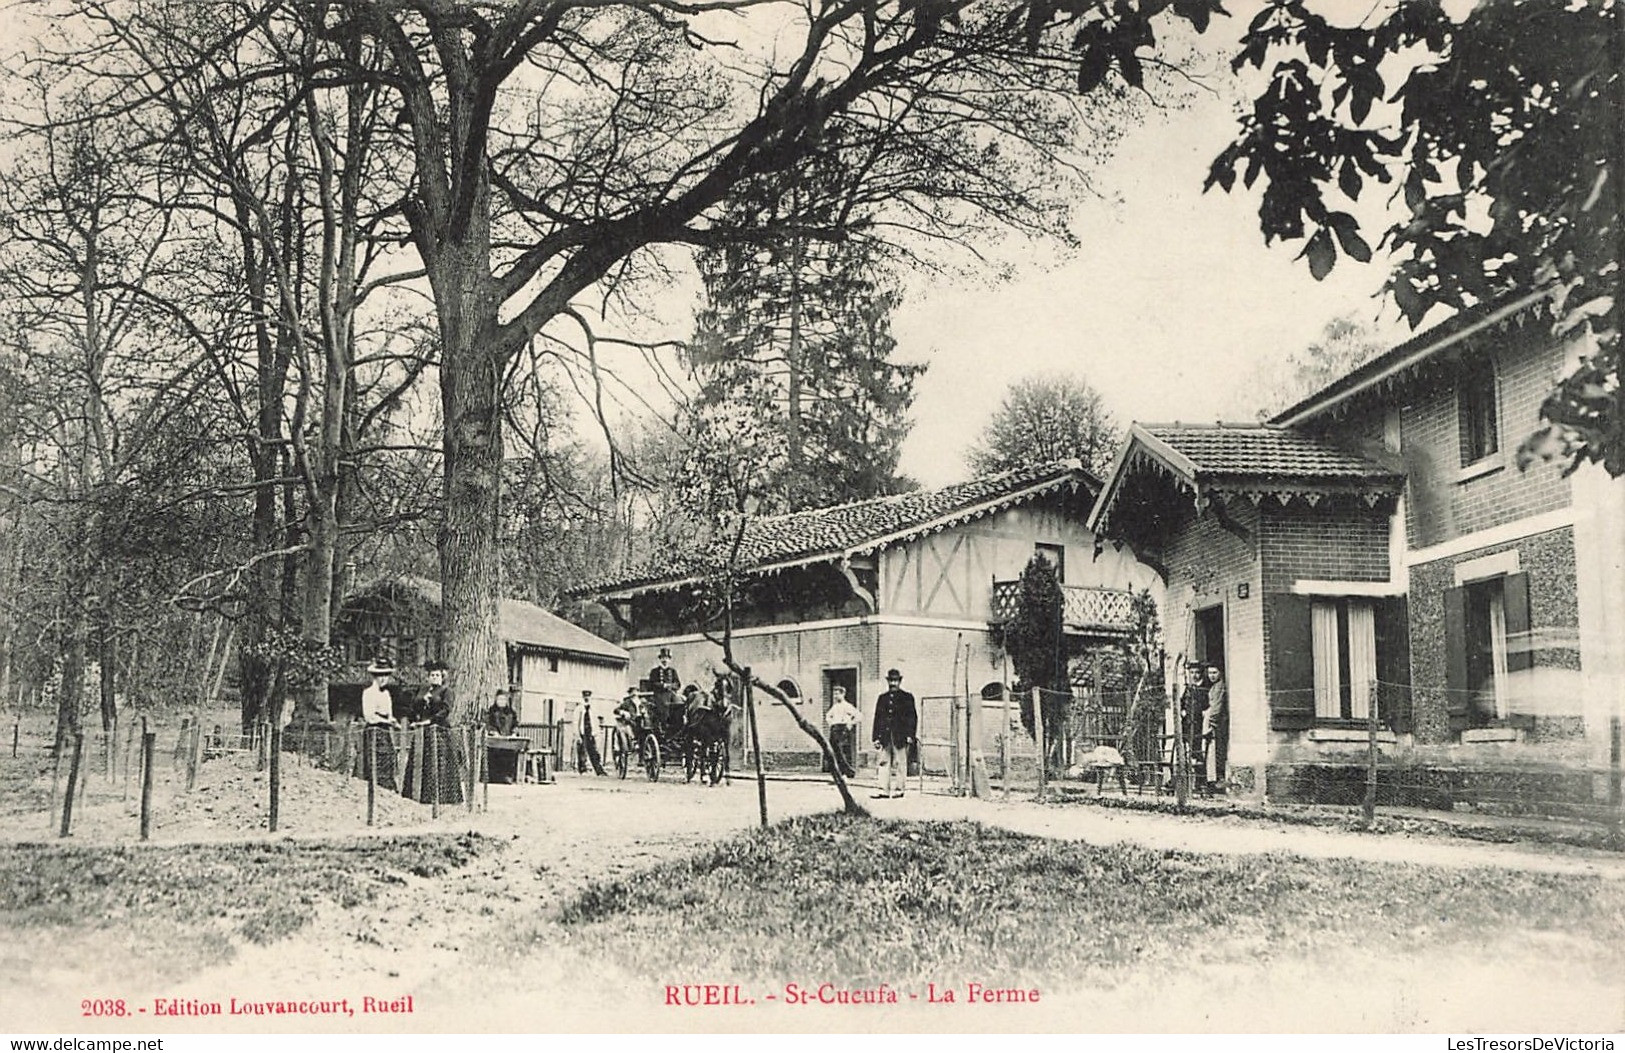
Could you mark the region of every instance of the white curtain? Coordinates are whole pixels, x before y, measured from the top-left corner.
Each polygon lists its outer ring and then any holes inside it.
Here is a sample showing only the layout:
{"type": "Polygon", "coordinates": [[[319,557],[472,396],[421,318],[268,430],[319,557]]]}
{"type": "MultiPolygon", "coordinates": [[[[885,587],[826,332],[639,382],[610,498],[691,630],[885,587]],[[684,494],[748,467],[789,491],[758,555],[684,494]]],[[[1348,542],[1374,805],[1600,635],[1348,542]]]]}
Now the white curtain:
{"type": "Polygon", "coordinates": [[[1348,604],[1348,654],[1351,689],[1351,717],[1362,720],[1368,718],[1368,703],[1377,677],[1376,670],[1374,608],[1369,602],[1350,600],[1348,604]]]}
{"type": "Polygon", "coordinates": [[[1312,624],[1312,652],[1315,699],[1315,711],[1317,718],[1336,718],[1341,717],[1339,656],[1340,646],[1338,628],[1337,605],[1334,601],[1316,601],[1311,604],[1312,624]]]}
{"type": "Polygon", "coordinates": [[[1498,586],[1490,595],[1489,608],[1490,635],[1492,658],[1493,682],[1492,686],[1496,717],[1505,721],[1509,714],[1508,681],[1508,647],[1505,612],[1505,598],[1503,588],[1498,586]]]}

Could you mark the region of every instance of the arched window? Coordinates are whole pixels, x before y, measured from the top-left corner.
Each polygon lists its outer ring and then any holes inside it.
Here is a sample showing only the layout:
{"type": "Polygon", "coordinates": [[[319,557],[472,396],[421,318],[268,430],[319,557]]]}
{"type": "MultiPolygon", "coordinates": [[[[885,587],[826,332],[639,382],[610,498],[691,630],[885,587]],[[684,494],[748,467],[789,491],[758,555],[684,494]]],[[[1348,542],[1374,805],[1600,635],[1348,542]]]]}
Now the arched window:
{"type": "Polygon", "coordinates": [[[777,682],[777,688],[786,695],[785,696],[793,701],[801,701],[803,697],[801,692],[799,686],[794,679],[786,677],[777,682]]]}
{"type": "Polygon", "coordinates": [[[995,701],[1003,699],[1006,690],[1004,684],[997,682],[989,682],[982,687],[980,691],[980,696],[983,701],[995,701]]]}

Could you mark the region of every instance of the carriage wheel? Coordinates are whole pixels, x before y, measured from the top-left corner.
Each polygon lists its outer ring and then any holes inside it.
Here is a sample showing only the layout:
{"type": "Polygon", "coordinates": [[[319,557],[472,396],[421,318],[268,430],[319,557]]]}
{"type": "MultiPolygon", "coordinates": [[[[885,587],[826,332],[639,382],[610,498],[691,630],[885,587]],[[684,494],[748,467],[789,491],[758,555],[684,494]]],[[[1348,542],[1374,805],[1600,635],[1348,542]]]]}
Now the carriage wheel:
{"type": "Polygon", "coordinates": [[[627,776],[630,764],[630,751],[625,734],[618,732],[613,736],[612,750],[614,767],[619,778],[624,780],[627,776]]]}
{"type": "Polygon", "coordinates": [[[716,741],[710,744],[708,751],[707,773],[710,785],[714,786],[721,782],[728,770],[728,754],[726,743],[722,741],[716,741]]]}
{"type": "Polygon", "coordinates": [[[645,736],[640,746],[640,761],[646,772],[649,782],[657,781],[659,777],[662,761],[660,746],[653,733],[645,736]]]}

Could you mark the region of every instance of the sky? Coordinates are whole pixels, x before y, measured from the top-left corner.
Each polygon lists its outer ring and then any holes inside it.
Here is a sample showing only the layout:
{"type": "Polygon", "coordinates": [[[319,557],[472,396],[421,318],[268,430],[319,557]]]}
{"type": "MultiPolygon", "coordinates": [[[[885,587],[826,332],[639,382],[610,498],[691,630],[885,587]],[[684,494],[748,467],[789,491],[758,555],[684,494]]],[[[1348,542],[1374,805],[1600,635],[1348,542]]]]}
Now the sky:
{"type": "Polygon", "coordinates": [[[1391,308],[1379,314],[1378,294],[1388,271],[1380,253],[1366,266],[1342,256],[1326,281],[1316,282],[1298,256],[1302,242],[1265,247],[1258,229],[1256,192],[1201,192],[1209,164],[1235,133],[1231,100],[1202,93],[1186,110],[1163,113],[1129,132],[1113,161],[1096,177],[1104,199],[1079,202],[1074,225],[1083,245],[1065,261],[1041,250],[1007,283],[968,288],[961,284],[915,283],[892,323],[901,359],[928,363],[913,409],[914,427],[903,448],[901,469],[929,487],[965,478],[964,450],[997,408],[1010,383],[1030,374],[1055,371],[1077,374],[1094,386],[1120,421],[1254,420],[1258,409],[1244,382],[1262,360],[1286,355],[1313,343],[1332,319],[1350,314],[1392,339],[1402,336],[1391,308]]]}

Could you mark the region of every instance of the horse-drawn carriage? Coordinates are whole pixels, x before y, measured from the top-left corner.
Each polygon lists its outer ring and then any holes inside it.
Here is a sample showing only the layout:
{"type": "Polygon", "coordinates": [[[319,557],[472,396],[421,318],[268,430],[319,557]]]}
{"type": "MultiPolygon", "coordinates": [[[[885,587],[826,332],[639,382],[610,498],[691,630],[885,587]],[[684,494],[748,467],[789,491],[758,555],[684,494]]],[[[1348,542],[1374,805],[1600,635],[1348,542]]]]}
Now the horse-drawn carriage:
{"type": "Polygon", "coordinates": [[[611,760],[618,776],[624,779],[634,764],[643,770],[650,781],[657,781],[664,767],[681,765],[689,782],[698,777],[714,786],[728,776],[730,725],[733,707],[727,681],[720,678],[713,692],[633,691],[616,710],[610,745],[611,760]]]}

